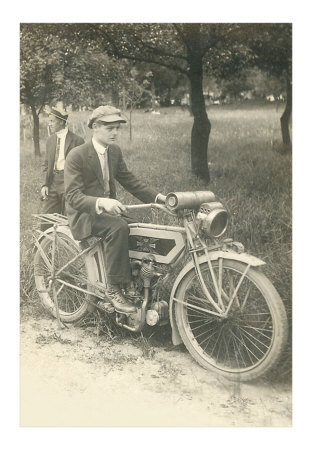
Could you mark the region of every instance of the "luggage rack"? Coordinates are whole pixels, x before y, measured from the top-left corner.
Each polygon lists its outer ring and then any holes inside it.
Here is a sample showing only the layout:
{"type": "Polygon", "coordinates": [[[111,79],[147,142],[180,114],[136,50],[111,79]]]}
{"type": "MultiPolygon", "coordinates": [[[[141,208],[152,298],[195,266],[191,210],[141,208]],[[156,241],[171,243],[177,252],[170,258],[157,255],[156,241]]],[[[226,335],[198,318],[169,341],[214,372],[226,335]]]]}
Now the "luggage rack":
{"type": "Polygon", "coordinates": [[[39,227],[39,229],[41,225],[49,225],[54,226],[52,225],[68,226],[68,218],[64,215],[56,213],[52,213],[54,214],[32,214],[33,220],[33,224],[35,229],[39,227]]]}

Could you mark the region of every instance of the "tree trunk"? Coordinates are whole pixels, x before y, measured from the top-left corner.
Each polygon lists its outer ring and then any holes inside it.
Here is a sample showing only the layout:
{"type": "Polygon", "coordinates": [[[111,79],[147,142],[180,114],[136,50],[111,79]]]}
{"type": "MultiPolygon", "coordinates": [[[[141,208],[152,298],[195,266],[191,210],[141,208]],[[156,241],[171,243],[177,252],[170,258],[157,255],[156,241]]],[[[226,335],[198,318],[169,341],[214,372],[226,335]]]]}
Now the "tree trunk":
{"type": "Polygon", "coordinates": [[[286,94],[287,92],[286,104],[285,109],[280,119],[281,127],[281,131],[282,135],[283,143],[285,147],[290,147],[291,143],[290,133],[289,128],[289,123],[292,111],[292,88],[290,80],[288,76],[286,78],[286,94]]]}
{"type": "Polygon", "coordinates": [[[151,107],[154,111],[156,109],[155,98],[155,91],[154,80],[152,77],[151,84],[151,107]]]}
{"type": "Polygon", "coordinates": [[[132,103],[130,107],[129,120],[129,132],[130,142],[132,139],[132,103]]]}
{"type": "Polygon", "coordinates": [[[123,86],[122,93],[122,105],[123,111],[126,111],[127,106],[126,103],[126,98],[125,89],[123,86]]]}
{"type": "Polygon", "coordinates": [[[118,108],[119,106],[119,93],[117,88],[115,87],[117,86],[113,86],[111,90],[111,94],[112,102],[113,105],[118,108]]]}
{"type": "Polygon", "coordinates": [[[208,146],[211,124],[207,115],[203,91],[203,87],[202,83],[203,79],[202,68],[202,57],[192,58],[190,62],[189,78],[191,87],[191,107],[194,119],[191,135],[191,165],[193,173],[208,183],[210,179],[208,164],[208,146]]]}
{"type": "Polygon", "coordinates": [[[37,114],[35,106],[31,106],[32,115],[33,119],[33,134],[34,148],[35,156],[40,156],[40,144],[39,137],[40,139],[39,128],[39,115],[37,114]]]}

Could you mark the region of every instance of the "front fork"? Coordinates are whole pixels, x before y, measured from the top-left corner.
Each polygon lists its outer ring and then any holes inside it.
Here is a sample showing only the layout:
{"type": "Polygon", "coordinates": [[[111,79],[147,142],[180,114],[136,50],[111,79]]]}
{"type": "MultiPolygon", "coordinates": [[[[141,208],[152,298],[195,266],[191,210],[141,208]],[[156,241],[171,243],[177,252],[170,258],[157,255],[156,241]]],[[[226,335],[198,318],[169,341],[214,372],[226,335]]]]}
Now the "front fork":
{"type": "Polygon", "coordinates": [[[184,224],[189,245],[189,249],[194,265],[196,274],[204,294],[206,297],[207,301],[214,309],[213,311],[209,311],[211,314],[219,316],[221,318],[227,318],[228,316],[238,291],[251,265],[247,264],[243,273],[233,292],[230,297],[225,293],[222,287],[222,274],[223,270],[222,263],[223,261],[221,257],[219,260],[219,267],[218,280],[217,280],[211,261],[208,248],[206,244],[199,236],[194,227],[194,222],[184,218],[184,224]],[[204,281],[199,261],[199,252],[204,252],[213,284],[215,292],[217,296],[217,302],[213,299],[204,281]],[[227,299],[227,305],[224,305],[223,298],[227,299]]]}

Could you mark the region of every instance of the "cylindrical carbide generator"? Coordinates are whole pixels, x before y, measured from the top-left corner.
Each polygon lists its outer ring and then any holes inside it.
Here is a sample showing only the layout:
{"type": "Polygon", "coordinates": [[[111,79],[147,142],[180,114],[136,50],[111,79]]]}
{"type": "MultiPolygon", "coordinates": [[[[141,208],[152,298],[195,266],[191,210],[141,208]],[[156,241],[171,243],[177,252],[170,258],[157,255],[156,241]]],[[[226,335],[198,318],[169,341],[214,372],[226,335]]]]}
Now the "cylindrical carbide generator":
{"type": "Polygon", "coordinates": [[[209,191],[196,191],[192,192],[182,192],[168,193],[166,199],[165,204],[167,208],[174,211],[184,209],[194,209],[199,208],[202,203],[211,202],[215,202],[215,196],[213,192],[209,191]]]}

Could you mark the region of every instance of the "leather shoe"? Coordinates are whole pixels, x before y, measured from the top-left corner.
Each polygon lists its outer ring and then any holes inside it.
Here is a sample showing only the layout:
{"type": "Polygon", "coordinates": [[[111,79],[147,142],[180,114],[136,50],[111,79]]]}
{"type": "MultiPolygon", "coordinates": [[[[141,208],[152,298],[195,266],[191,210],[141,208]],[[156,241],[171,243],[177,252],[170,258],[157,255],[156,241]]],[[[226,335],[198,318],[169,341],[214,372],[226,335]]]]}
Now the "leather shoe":
{"type": "Polygon", "coordinates": [[[120,288],[109,286],[106,292],[108,298],[111,303],[114,307],[117,312],[124,313],[132,313],[136,312],[136,307],[126,300],[121,291],[120,288]]]}

